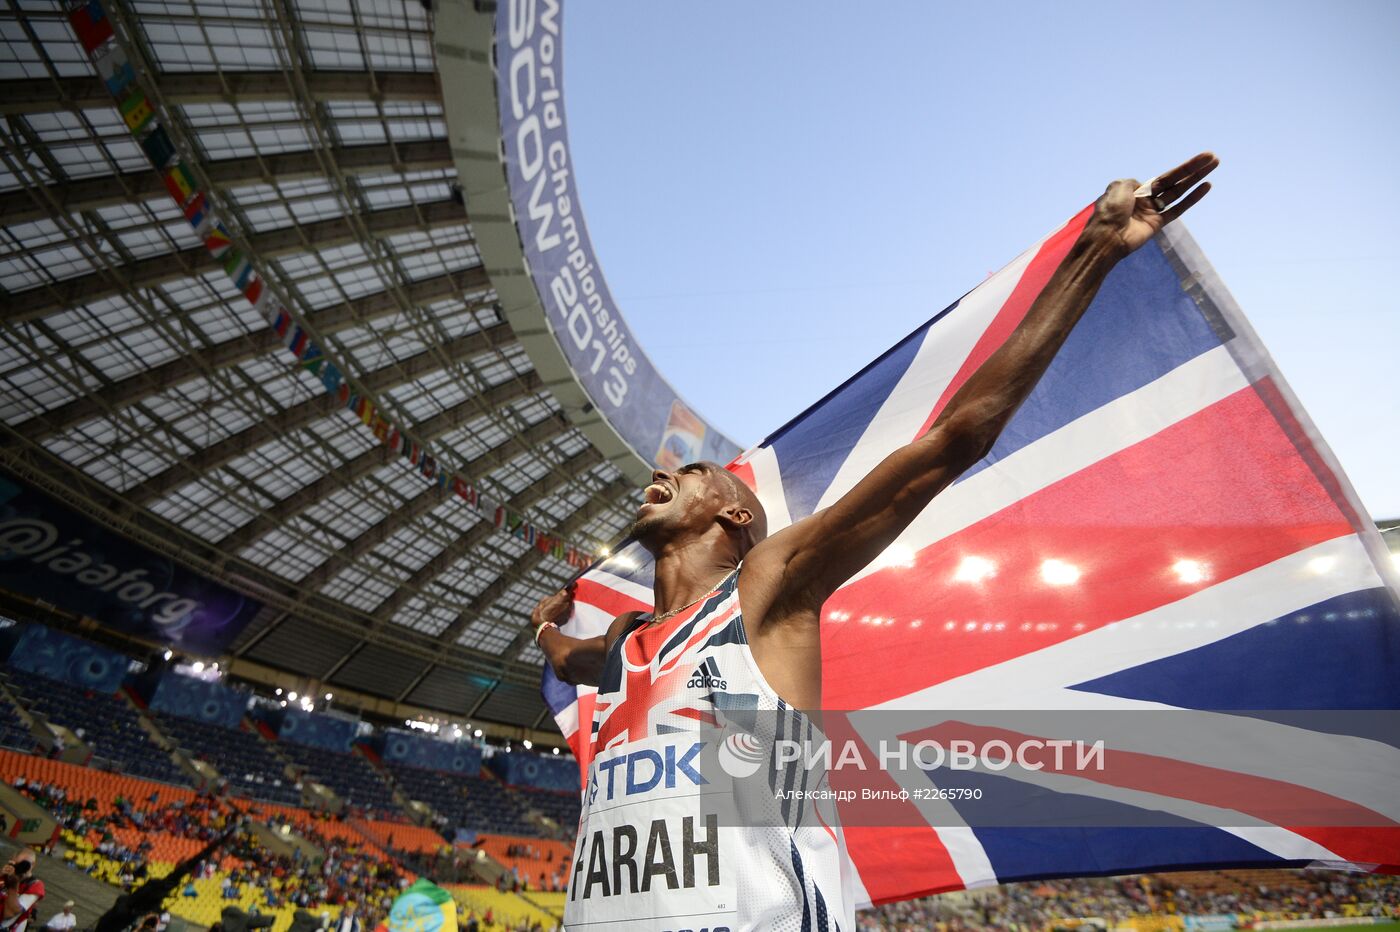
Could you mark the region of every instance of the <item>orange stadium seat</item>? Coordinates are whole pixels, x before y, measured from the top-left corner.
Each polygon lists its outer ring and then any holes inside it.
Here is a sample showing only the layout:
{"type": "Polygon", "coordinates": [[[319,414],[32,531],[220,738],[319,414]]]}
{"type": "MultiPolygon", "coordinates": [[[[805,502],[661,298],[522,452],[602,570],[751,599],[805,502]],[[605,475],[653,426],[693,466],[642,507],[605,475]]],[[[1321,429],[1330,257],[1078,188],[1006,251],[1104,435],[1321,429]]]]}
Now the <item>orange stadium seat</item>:
{"type": "Polygon", "coordinates": [[[528,837],[501,835],[482,836],[477,846],[508,869],[515,868],[522,880],[527,881],[531,889],[538,889],[550,885],[556,873],[560,878],[561,883],[567,882],[568,868],[572,854],[572,846],[562,841],[528,837]],[[514,846],[521,846],[536,853],[521,855],[508,853],[514,846]],[[541,874],[545,880],[541,884],[541,874]]]}
{"type": "Polygon", "coordinates": [[[446,840],[433,829],[410,824],[377,820],[351,820],[351,824],[364,836],[374,841],[378,846],[387,850],[426,854],[438,853],[447,845],[446,840]]]}

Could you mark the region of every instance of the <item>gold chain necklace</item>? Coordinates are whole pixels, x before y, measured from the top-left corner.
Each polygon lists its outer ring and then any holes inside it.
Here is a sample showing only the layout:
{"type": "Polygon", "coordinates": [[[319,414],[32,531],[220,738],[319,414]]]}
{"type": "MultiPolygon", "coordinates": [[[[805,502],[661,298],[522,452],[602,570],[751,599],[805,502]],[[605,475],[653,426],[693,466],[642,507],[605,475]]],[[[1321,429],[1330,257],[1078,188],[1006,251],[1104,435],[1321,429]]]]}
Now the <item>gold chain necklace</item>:
{"type": "Polygon", "coordinates": [[[703,594],[692,602],[678,608],[670,610],[659,615],[654,616],[648,625],[653,625],[658,624],[690,608],[704,600],[713,593],[715,587],[721,582],[734,572],[730,570],[721,577],[703,594]]]}

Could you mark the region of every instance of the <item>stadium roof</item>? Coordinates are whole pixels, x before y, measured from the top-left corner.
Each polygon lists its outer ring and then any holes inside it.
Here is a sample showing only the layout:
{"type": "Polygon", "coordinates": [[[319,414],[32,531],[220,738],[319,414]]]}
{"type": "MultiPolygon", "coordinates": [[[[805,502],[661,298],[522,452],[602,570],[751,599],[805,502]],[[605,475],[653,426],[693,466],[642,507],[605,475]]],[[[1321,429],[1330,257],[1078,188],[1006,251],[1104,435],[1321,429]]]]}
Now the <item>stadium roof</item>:
{"type": "MultiPolygon", "coordinates": [[[[63,6],[46,0],[13,0],[1,14],[0,286],[5,296],[0,342],[5,467],[100,521],[258,599],[265,607],[232,648],[234,655],[336,686],[432,709],[529,726],[543,718],[537,687],[540,656],[523,632],[533,603],[573,574],[565,561],[539,553],[424,479],[327,395],[318,378],[302,369],[203,247],[136,143],[70,29],[63,6]]],[[[449,465],[545,528],[581,543],[610,542],[629,520],[631,483],[567,418],[494,301],[451,161],[427,8],[415,0],[129,0],[109,4],[172,139],[234,234],[263,262],[260,272],[381,406],[439,449],[449,465]]]]}

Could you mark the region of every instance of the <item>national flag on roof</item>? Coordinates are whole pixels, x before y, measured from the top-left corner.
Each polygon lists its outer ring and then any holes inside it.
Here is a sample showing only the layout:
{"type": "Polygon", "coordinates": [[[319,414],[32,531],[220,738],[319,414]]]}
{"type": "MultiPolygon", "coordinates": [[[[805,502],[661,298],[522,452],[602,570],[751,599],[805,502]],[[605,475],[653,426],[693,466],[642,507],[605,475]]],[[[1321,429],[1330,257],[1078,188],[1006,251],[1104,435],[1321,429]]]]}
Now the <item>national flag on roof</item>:
{"type": "Polygon", "coordinates": [[[114,35],[112,24],[99,0],[90,0],[73,8],[69,14],[69,20],[77,38],[85,51],[91,53],[114,35]]]}
{"type": "MultiPolygon", "coordinates": [[[[1171,818],[1171,826],[1101,829],[952,827],[912,803],[903,827],[845,825],[846,842],[867,904],[1010,880],[1224,866],[1346,865],[1400,872],[1400,741],[1362,729],[1318,729],[1287,715],[1292,710],[1400,710],[1400,600],[1394,564],[1346,477],[1204,256],[1178,222],[1117,266],[1045,375],[986,457],[938,496],[888,551],[827,600],[821,618],[823,708],[830,710],[1190,710],[1201,731],[1163,757],[1108,744],[1106,777],[1036,784],[1035,790],[1171,818]],[[1283,775],[1250,756],[1251,738],[1267,735],[1346,779],[1283,775]],[[1347,825],[1282,824],[1259,811],[1261,798],[1326,801],[1347,825]]],[[[886,455],[924,433],[961,385],[1015,329],[1090,216],[1088,209],[961,298],[729,467],[758,491],[773,532],[835,502],[886,455]]],[[[579,581],[567,635],[597,637],[617,614],[651,607],[651,569],[647,554],[634,543],[591,568],[579,581]]],[[[544,695],[586,773],[594,690],[567,686],[545,670],[544,695]]],[[[1008,803],[1022,800],[1031,782],[1008,772],[985,778],[1008,803]]]]}

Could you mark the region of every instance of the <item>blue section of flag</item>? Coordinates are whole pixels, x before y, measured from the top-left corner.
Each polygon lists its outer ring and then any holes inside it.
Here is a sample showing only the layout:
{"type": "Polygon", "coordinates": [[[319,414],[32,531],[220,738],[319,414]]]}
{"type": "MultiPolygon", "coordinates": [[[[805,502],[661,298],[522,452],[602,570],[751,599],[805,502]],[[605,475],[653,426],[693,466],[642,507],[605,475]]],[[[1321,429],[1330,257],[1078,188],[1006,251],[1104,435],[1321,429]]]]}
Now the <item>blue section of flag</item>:
{"type": "Polygon", "coordinates": [[[1375,588],[1348,593],[1295,611],[1211,644],[1074,686],[1078,690],[1184,707],[1217,710],[1252,709],[1400,709],[1400,638],[1395,635],[1395,604],[1386,589],[1375,588]],[[1348,684],[1340,693],[1337,684],[1348,684]]]}
{"type": "Polygon", "coordinates": [[[976,827],[975,833],[1001,882],[1040,877],[1129,873],[1140,870],[1182,869],[1224,862],[1240,865],[1284,866],[1283,860],[1225,831],[1162,812],[1147,813],[1135,807],[1091,795],[1060,791],[1002,775],[944,768],[936,771],[939,787],[981,789],[981,803],[956,802],[952,805],[972,823],[989,821],[974,811],[979,805],[997,822],[1015,822],[1015,813],[1026,813],[1028,827],[976,827]],[[1047,815],[1068,827],[1041,825],[1047,815]]]}
{"type": "Polygon", "coordinates": [[[795,521],[812,514],[846,457],[860,440],[870,423],[917,355],[931,322],[906,338],[804,414],[764,442],[774,450],[785,480],[784,485],[789,512],[795,521]]]}
{"type": "Polygon", "coordinates": [[[980,829],[976,833],[1001,883],[1052,876],[1085,876],[1127,874],[1145,871],[1180,870],[1228,865],[1236,867],[1269,867],[1306,866],[1307,862],[1288,862],[1224,830],[1203,826],[1192,827],[1065,829],[1044,828],[1028,829],[980,829]]]}
{"type": "Polygon", "coordinates": [[[1001,434],[989,455],[961,476],[959,482],[1084,415],[1155,380],[1202,353],[1221,345],[1221,340],[1180,285],[1159,245],[1150,243],[1117,265],[1036,387],[1001,434]]]}

